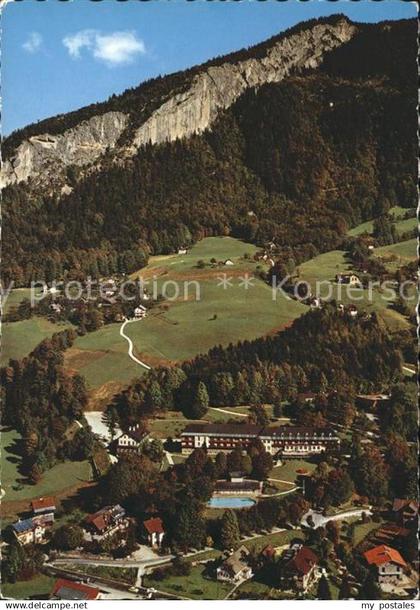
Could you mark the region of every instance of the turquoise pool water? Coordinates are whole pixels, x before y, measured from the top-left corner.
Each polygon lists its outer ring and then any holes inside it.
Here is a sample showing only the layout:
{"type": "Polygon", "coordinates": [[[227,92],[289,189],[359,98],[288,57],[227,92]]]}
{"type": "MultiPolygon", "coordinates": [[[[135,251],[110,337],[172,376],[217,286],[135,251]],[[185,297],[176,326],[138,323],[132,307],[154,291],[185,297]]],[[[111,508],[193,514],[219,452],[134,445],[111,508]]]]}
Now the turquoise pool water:
{"type": "Polygon", "coordinates": [[[245,508],[249,507],[255,504],[255,500],[249,497],[224,497],[218,496],[210,499],[208,506],[212,508],[230,508],[234,509],[245,508]]]}

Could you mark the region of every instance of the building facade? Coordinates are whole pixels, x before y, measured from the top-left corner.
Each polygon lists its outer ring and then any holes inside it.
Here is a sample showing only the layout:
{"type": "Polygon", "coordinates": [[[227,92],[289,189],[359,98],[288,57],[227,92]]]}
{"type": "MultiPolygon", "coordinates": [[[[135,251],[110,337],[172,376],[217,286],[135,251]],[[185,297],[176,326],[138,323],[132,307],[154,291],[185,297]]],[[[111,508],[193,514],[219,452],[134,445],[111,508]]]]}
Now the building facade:
{"type": "Polygon", "coordinates": [[[397,550],[391,547],[384,545],[380,545],[369,550],[363,554],[368,565],[375,566],[377,574],[377,580],[379,585],[387,583],[392,583],[396,584],[403,578],[404,570],[408,566],[397,550]]]}
{"type": "Polygon", "coordinates": [[[222,451],[232,451],[238,447],[244,450],[257,439],[262,442],[266,451],[272,455],[278,455],[282,457],[299,457],[320,454],[326,451],[335,451],[339,448],[340,440],[333,430],[325,428],[321,429],[306,427],[285,426],[271,427],[263,427],[255,425],[243,424],[191,424],[185,428],[181,435],[182,453],[187,454],[198,448],[206,448],[210,454],[222,451]]]}
{"type": "Polygon", "coordinates": [[[36,522],[32,519],[27,519],[23,520],[20,520],[13,524],[12,528],[15,536],[21,545],[34,544],[41,544],[45,542],[45,535],[46,529],[44,525],[36,522]]]}

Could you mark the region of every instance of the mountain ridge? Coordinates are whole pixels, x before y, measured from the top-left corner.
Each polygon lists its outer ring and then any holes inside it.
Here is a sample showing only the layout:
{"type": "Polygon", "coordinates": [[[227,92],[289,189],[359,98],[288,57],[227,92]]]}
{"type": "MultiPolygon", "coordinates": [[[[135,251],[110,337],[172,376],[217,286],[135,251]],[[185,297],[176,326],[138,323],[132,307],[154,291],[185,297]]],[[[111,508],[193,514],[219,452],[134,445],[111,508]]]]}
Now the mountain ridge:
{"type": "MultiPolygon", "coordinates": [[[[45,182],[34,179],[9,184],[3,191],[3,278],[23,287],[35,279],[99,277],[114,273],[130,273],[144,265],[149,254],[167,254],[210,235],[231,235],[262,246],[273,238],[298,263],[321,252],[339,247],[349,227],[385,213],[392,205],[416,206],[416,107],[417,101],[416,22],[409,20],[361,27],[349,40],[325,54],[318,67],[291,72],[283,79],[244,89],[226,108],[219,108],[211,126],[182,139],[130,148],[133,137],[146,115],[113,110],[96,117],[95,129],[86,131],[82,148],[75,127],[65,143],[56,135],[61,157],[83,154],[78,166],[67,158],[60,171],[45,160],[51,148],[51,137],[29,136],[44,150],[38,164],[45,182]],[[107,135],[103,142],[97,142],[97,133],[107,135]]],[[[149,117],[162,105],[162,95],[150,100],[149,117]]],[[[172,91],[182,95],[180,76],[172,91]]],[[[133,97],[127,103],[127,108],[133,108],[133,97]]]]}
{"type": "MultiPolygon", "coordinates": [[[[305,22],[245,51],[245,59],[241,59],[241,51],[206,63],[185,72],[163,77],[163,81],[185,74],[179,91],[179,86],[171,90],[167,100],[165,94],[161,95],[154,110],[148,112],[149,117],[138,126],[130,113],[126,116],[118,115],[118,122],[127,125],[133,122],[134,132],[126,145],[121,147],[126,155],[134,154],[139,147],[149,143],[155,144],[184,138],[210,127],[218,115],[218,111],[228,107],[249,87],[257,87],[268,82],[277,82],[294,71],[317,67],[322,61],[324,54],[350,39],[358,28],[342,15],[327,19],[305,22]],[[192,79],[187,78],[192,70],[192,79]]],[[[2,185],[25,181],[32,177],[44,182],[67,165],[73,164],[83,166],[96,161],[106,149],[117,147],[118,138],[123,134],[122,128],[116,137],[95,140],[98,146],[92,146],[89,141],[92,130],[91,121],[95,123],[92,131],[103,131],[110,124],[115,135],[114,115],[105,113],[92,116],[73,127],[87,130],[87,142],[75,137],[71,130],[56,133],[34,133],[26,140],[21,141],[15,150],[15,154],[10,154],[10,139],[5,141],[5,154],[9,153],[2,170],[2,185]],[[79,146],[87,149],[85,157],[74,146],[75,139],[79,141],[79,146]],[[62,145],[66,133],[71,141],[69,145],[62,145]],[[58,151],[54,159],[54,150],[58,151]]]]}

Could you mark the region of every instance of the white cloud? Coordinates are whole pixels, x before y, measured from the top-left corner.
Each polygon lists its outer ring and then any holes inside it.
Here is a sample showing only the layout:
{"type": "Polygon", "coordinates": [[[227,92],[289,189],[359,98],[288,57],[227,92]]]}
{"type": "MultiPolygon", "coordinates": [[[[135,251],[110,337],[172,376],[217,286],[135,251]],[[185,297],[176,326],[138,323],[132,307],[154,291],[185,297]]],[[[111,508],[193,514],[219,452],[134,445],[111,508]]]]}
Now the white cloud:
{"type": "Polygon", "coordinates": [[[91,53],[94,58],[104,62],[110,66],[116,66],[131,63],[137,55],[144,55],[146,51],[144,42],[136,36],[135,32],[127,31],[119,31],[108,34],[103,34],[96,30],[82,30],[74,34],[66,36],[63,40],[63,43],[72,58],[81,58],[81,51],[84,49],[91,53]]]}
{"type": "Polygon", "coordinates": [[[22,48],[26,51],[33,54],[37,52],[41,48],[43,41],[42,35],[37,32],[32,32],[28,37],[28,39],[23,43],[22,48]]]}
{"type": "Polygon", "coordinates": [[[86,48],[91,49],[94,43],[95,38],[96,34],[95,30],[82,30],[75,34],[64,37],[63,42],[64,46],[68,49],[70,56],[74,58],[79,58],[81,49],[86,48]]]}

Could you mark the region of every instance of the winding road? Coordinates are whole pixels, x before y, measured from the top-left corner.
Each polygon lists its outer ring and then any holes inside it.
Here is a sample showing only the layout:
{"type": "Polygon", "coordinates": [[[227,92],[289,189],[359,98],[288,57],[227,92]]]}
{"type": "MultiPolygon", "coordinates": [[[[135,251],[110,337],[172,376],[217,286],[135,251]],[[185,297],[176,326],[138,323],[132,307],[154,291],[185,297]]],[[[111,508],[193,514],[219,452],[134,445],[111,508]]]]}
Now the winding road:
{"type": "Polygon", "coordinates": [[[122,324],[120,328],[120,334],[128,343],[129,347],[128,352],[128,356],[135,362],[146,369],[151,371],[151,367],[142,361],[137,358],[133,353],[134,348],[133,343],[130,337],[125,334],[124,330],[127,324],[132,322],[141,321],[141,319],[135,320],[130,320],[126,319],[122,324]]]}

